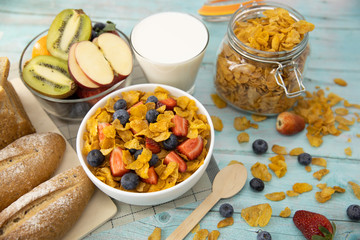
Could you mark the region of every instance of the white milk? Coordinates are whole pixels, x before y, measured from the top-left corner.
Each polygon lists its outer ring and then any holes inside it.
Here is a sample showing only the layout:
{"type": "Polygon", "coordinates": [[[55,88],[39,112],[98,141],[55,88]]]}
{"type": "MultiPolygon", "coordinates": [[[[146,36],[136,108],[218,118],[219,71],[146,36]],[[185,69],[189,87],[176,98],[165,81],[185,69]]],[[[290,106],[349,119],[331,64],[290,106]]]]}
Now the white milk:
{"type": "Polygon", "coordinates": [[[170,85],[181,89],[190,93],[194,92],[194,85],[197,73],[203,58],[209,39],[208,31],[205,25],[196,18],[188,14],[175,12],[163,12],[148,17],[139,22],[133,29],[130,37],[132,46],[136,57],[146,76],[149,82],[154,83],[158,83],[170,85]]]}

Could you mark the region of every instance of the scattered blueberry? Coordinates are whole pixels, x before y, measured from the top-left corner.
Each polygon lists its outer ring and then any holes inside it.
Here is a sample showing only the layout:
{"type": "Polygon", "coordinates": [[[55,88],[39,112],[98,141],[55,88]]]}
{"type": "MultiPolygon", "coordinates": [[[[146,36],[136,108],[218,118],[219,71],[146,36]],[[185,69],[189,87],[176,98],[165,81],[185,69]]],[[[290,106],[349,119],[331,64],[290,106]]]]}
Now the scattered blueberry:
{"type": "Polygon", "coordinates": [[[136,150],[136,152],[134,154],[134,159],[137,160],[138,156],[141,155],[141,154],[143,150],[144,149],[138,149],[140,150],[136,150]]]}
{"type": "Polygon", "coordinates": [[[163,145],[166,150],[173,150],[177,147],[178,143],[177,137],[173,134],[171,134],[169,138],[164,141],[163,140],[163,145]]]}
{"type": "Polygon", "coordinates": [[[258,139],[253,142],[252,146],[254,153],[258,154],[262,154],[266,152],[268,149],[268,145],[266,141],[262,139],[258,139]]]}
{"type": "Polygon", "coordinates": [[[91,34],[91,38],[90,39],[91,41],[97,37],[98,37],[98,32],[96,32],[96,31],[92,29],[91,34]]]}
{"type": "Polygon", "coordinates": [[[152,156],[149,162],[149,166],[152,167],[150,166],[154,166],[158,163],[159,159],[157,155],[156,154],[152,154],[152,156]]]}
{"type": "Polygon", "coordinates": [[[120,109],[126,109],[127,105],[127,104],[126,100],[122,99],[119,99],[119,100],[115,102],[114,106],[114,110],[116,111],[120,109]]]}
{"type": "Polygon", "coordinates": [[[266,231],[258,231],[257,238],[257,240],[271,240],[272,238],[270,233],[266,231]]]}
{"type": "Polygon", "coordinates": [[[233,215],[234,211],[234,210],[231,204],[227,203],[225,203],[220,206],[219,211],[221,215],[222,216],[226,218],[231,217],[233,215]]]}
{"type": "Polygon", "coordinates": [[[119,119],[121,124],[124,125],[128,122],[129,118],[130,117],[128,112],[124,109],[120,109],[116,111],[115,111],[113,115],[113,119],[116,120],[114,119],[119,119]]]}
{"type": "Polygon", "coordinates": [[[305,165],[305,166],[310,164],[312,161],[312,156],[310,154],[306,153],[300,153],[302,154],[298,155],[298,161],[301,165],[305,165]]]}
{"type": "Polygon", "coordinates": [[[98,22],[94,24],[93,29],[94,31],[98,32],[103,29],[105,28],[106,24],[101,22],[98,22]]]}
{"type": "Polygon", "coordinates": [[[152,95],[148,97],[145,103],[152,102],[157,103],[158,102],[158,98],[156,96],[152,95]]]}
{"type": "Polygon", "coordinates": [[[125,174],[121,177],[121,185],[124,189],[129,190],[135,189],[139,183],[139,177],[136,173],[130,172],[125,174]]]}
{"type": "Polygon", "coordinates": [[[351,205],[347,208],[347,214],[350,219],[355,220],[360,220],[360,206],[355,204],[351,205]]]}
{"type": "Polygon", "coordinates": [[[259,192],[263,190],[265,185],[264,186],[264,182],[260,179],[258,178],[255,178],[251,179],[249,183],[251,188],[254,190],[259,192]]]}
{"type": "Polygon", "coordinates": [[[131,148],[133,149],[128,149],[128,150],[132,156],[133,155],[134,155],[137,150],[138,149],[131,148]]]}
{"type": "Polygon", "coordinates": [[[101,165],[104,161],[105,160],[105,156],[102,154],[100,150],[94,149],[89,152],[87,156],[87,162],[88,162],[90,166],[97,167],[101,165]]]}
{"type": "Polygon", "coordinates": [[[147,111],[146,116],[146,120],[150,123],[155,123],[159,114],[159,112],[154,109],[150,109],[152,110],[147,111]]]}

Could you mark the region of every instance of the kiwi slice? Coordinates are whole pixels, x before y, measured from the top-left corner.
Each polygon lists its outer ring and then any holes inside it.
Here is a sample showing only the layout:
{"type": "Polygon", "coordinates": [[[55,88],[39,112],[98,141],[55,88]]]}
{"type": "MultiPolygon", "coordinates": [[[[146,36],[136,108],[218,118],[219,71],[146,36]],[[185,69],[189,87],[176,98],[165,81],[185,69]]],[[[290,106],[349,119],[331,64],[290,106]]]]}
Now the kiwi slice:
{"type": "Polygon", "coordinates": [[[58,14],[53,21],[49,29],[47,39],[47,50],[54,56],[66,60],[68,59],[68,53],[70,48],[73,43],[85,40],[89,40],[91,36],[92,28],[91,21],[89,17],[84,13],[82,9],[65,9],[58,14]]]}
{"type": "Polygon", "coordinates": [[[22,74],[23,79],[26,83],[29,86],[36,91],[44,95],[55,98],[65,98],[73,94],[76,90],[77,86],[73,80],[72,80],[68,70],[67,62],[66,61],[53,56],[44,55],[42,56],[38,56],[30,60],[24,67],[22,74]]]}

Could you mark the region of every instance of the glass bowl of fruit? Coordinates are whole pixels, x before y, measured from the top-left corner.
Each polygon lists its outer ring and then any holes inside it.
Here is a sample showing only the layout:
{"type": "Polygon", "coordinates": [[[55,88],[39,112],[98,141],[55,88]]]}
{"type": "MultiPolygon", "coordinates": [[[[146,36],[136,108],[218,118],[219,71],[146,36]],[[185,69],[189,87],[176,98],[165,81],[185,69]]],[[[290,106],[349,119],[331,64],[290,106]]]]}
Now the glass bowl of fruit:
{"type": "Polygon", "coordinates": [[[22,52],[19,63],[19,74],[26,87],[32,92],[46,112],[64,120],[81,121],[91,107],[103,97],[117,89],[124,87],[127,81],[131,81],[131,74],[133,67],[133,56],[128,37],[110,22],[103,23],[91,21],[89,17],[80,9],[65,9],[56,16],[49,29],[40,33],[31,40],[22,52]]]}

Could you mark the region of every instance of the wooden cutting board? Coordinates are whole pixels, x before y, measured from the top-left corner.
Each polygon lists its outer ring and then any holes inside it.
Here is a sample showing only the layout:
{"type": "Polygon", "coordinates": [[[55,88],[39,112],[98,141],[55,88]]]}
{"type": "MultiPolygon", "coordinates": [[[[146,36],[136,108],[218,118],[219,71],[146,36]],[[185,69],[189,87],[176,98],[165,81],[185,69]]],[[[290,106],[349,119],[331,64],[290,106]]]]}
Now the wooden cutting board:
{"type": "MultiPolygon", "coordinates": [[[[96,189],[95,193],[80,218],[70,231],[68,232],[64,238],[69,240],[80,239],[104,223],[117,213],[117,208],[113,201],[109,197],[99,190],[96,189]]],[[[10,81],[13,85],[20,98],[27,113],[33,125],[38,132],[55,132],[62,134],[57,127],[42,108],[40,104],[30,91],[26,87],[19,78],[17,78],[10,81]]],[[[55,174],[62,172],[67,169],[80,165],[76,152],[71,146],[67,140],[66,142],[66,149],[63,160],[55,174]]]]}

